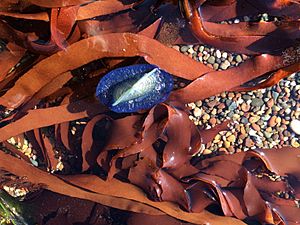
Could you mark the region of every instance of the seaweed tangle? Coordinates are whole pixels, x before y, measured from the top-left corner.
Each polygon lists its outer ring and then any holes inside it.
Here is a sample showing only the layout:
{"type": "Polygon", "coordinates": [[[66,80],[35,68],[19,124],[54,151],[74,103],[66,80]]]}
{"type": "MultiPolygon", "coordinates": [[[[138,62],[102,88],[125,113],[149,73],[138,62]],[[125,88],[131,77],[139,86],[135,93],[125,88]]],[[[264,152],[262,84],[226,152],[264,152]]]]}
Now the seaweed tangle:
{"type": "MultiPolygon", "coordinates": [[[[0,180],[1,186],[27,187],[34,200],[39,190],[46,189],[56,193],[57,200],[61,194],[70,201],[72,211],[54,201],[51,211],[39,214],[38,220],[46,224],[75,224],[76,204],[90,206],[79,220],[86,224],[110,224],[109,220],[93,220],[96,211],[101,215],[107,215],[104,211],[110,207],[131,212],[127,224],[140,224],[141,217],[167,224],[180,224],[180,220],[195,224],[243,224],[255,221],[264,224],[298,224],[300,220],[298,207],[300,196],[299,149],[287,147],[275,150],[261,149],[203,159],[196,156],[201,153],[202,145],[210,141],[218,132],[227,128],[228,121],[209,130],[201,130],[189,120],[187,109],[184,104],[209,97],[224,91],[245,91],[268,87],[300,69],[299,27],[300,7],[299,1],[229,0],[181,0],[177,1],[149,0],[124,1],[120,0],[5,0],[0,2],[0,143],[0,168],[10,174],[1,173],[0,180]],[[124,89],[107,102],[100,94],[103,90],[101,85],[97,88],[98,83],[121,81],[133,73],[126,73],[105,81],[106,77],[127,66],[154,68],[145,70],[149,77],[158,71],[164,71],[173,77],[166,76],[167,94],[152,101],[141,99],[135,107],[128,110],[128,105],[118,109],[116,107],[140,95],[133,95],[134,83],[141,81],[136,75],[133,82],[127,82],[124,89]],[[174,44],[191,44],[202,43],[226,50],[249,55],[249,59],[239,66],[223,71],[217,71],[170,48],[174,44]],[[277,21],[265,22],[244,21],[237,24],[220,23],[226,20],[265,12],[277,17],[277,21]],[[171,77],[183,79],[187,85],[182,88],[171,90],[171,77]],[[26,152],[29,148],[35,153],[36,160],[27,157],[26,152]],[[283,193],[290,193],[293,198],[283,199],[283,193]],[[84,200],[102,204],[103,209],[84,200]],[[260,174],[272,175],[276,181],[260,174]]],[[[44,202],[54,197],[46,196],[44,202]]]]}

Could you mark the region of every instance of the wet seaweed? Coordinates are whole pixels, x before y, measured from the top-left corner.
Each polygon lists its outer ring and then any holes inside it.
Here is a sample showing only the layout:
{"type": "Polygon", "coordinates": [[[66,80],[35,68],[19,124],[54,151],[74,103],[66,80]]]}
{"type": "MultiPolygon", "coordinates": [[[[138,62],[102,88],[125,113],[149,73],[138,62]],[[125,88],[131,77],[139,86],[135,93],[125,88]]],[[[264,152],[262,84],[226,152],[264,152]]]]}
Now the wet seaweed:
{"type": "MultiPolygon", "coordinates": [[[[201,154],[203,144],[207,143],[221,130],[227,129],[228,121],[209,130],[202,130],[190,121],[185,103],[203,99],[222,92],[231,90],[244,91],[268,87],[299,70],[299,23],[300,1],[229,0],[207,1],[186,0],[172,1],[145,0],[133,1],[109,0],[101,1],[79,0],[6,0],[0,2],[0,90],[0,141],[5,151],[0,151],[0,167],[13,175],[0,174],[0,183],[3,187],[7,182],[23,184],[26,178],[37,189],[46,189],[58,194],[43,199],[57,198],[59,194],[68,196],[73,213],[64,213],[57,202],[52,204],[53,208],[38,218],[45,224],[75,223],[76,205],[81,204],[78,198],[102,204],[104,208],[111,207],[132,212],[123,219],[129,224],[140,224],[141,217],[167,224],[180,224],[184,221],[195,224],[244,224],[249,221],[272,224],[296,224],[300,222],[299,213],[299,149],[288,147],[276,150],[259,149],[230,155],[222,155],[204,159],[195,156],[201,154]],[[152,102],[144,98],[131,111],[124,105],[121,111],[113,107],[128,101],[129,92],[135,85],[129,82],[126,90],[107,102],[101,98],[101,88],[133,74],[119,74],[118,79],[112,76],[105,82],[106,76],[129,66],[139,68],[141,64],[171,75],[165,80],[169,90],[160,98],[152,102]],[[252,56],[239,66],[223,71],[216,71],[172,49],[171,44],[202,43],[234,52],[252,56]],[[234,18],[259,14],[265,12],[280,20],[268,21],[243,21],[237,24],[221,23],[234,18]],[[184,79],[189,84],[185,87],[171,90],[172,79],[184,79]],[[33,161],[19,148],[25,146],[38,155],[38,161],[33,161]],[[275,181],[261,175],[257,171],[277,177],[275,181]],[[281,193],[289,193],[292,198],[282,199],[281,193]],[[222,216],[215,211],[222,210],[222,216]],[[24,60],[28,54],[30,59],[24,60]]],[[[112,224],[110,218],[99,222],[95,217],[99,205],[84,202],[90,207],[78,221],[88,224],[112,224]]]]}

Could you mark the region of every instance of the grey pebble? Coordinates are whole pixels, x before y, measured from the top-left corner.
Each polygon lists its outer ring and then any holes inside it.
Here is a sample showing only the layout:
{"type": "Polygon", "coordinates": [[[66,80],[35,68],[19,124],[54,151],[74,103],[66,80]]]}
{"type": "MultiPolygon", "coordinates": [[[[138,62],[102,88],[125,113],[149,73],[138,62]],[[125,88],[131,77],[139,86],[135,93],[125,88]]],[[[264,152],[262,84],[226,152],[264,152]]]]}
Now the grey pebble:
{"type": "Polygon", "coordinates": [[[237,108],[237,104],[234,102],[232,102],[228,108],[230,110],[235,110],[237,108]]]}
{"type": "Polygon", "coordinates": [[[278,134],[273,134],[272,137],[273,140],[278,140],[279,136],[278,134]]]}
{"type": "Polygon", "coordinates": [[[215,57],[214,56],[210,56],[207,61],[209,62],[207,63],[214,64],[215,62],[215,57]]]}
{"type": "Polygon", "coordinates": [[[246,94],[245,94],[241,96],[243,97],[242,98],[246,101],[251,99],[251,96],[246,94]]]}
{"type": "Polygon", "coordinates": [[[245,124],[249,123],[249,121],[246,117],[242,117],[241,120],[242,123],[245,124]]]}
{"type": "Polygon", "coordinates": [[[273,134],[266,131],[263,132],[263,133],[265,137],[269,139],[269,137],[270,139],[272,135],[273,134]]]}
{"type": "Polygon", "coordinates": [[[189,46],[181,46],[180,49],[181,52],[187,52],[189,48],[187,47],[189,46]]]}
{"type": "Polygon", "coordinates": [[[232,112],[231,110],[228,114],[229,117],[232,117],[234,114],[233,110],[232,112]]]}
{"type": "Polygon", "coordinates": [[[263,100],[258,98],[253,98],[255,99],[252,99],[251,105],[256,107],[260,107],[264,104],[263,100]]]}
{"type": "Polygon", "coordinates": [[[256,106],[252,109],[253,112],[257,112],[260,111],[260,107],[256,106]]]}
{"type": "Polygon", "coordinates": [[[226,106],[229,107],[230,107],[230,106],[232,102],[232,100],[228,99],[226,99],[225,102],[226,106]]]}
{"type": "Polygon", "coordinates": [[[262,120],[258,120],[257,123],[258,125],[263,126],[263,124],[264,124],[262,120]]]}
{"type": "Polygon", "coordinates": [[[273,97],[276,102],[278,97],[279,97],[279,93],[275,91],[272,91],[272,97],[273,97]]]}

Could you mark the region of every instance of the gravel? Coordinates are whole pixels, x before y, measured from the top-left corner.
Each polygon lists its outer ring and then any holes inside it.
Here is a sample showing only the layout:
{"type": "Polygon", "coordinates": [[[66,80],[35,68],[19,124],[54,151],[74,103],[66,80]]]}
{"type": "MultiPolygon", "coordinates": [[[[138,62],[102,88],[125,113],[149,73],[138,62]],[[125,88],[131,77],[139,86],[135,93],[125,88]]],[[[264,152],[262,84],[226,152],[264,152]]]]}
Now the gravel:
{"type": "MultiPolygon", "coordinates": [[[[188,106],[191,110],[190,119],[202,129],[208,129],[227,120],[231,120],[232,122],[228,131],[224,131],[219,133],[212,142],[206,145],[203,154],[210,154],[217,151],[224,151],[228,153],[233,153],[256,148],[277,148],[287,146],[300,147],[300,72],[287,78],[270,88],[247,92],[225,92],[207,99],[188,104],[188,106]]],[[[216,70],[225,70],[239,65],[250,57],[243,55],[230,53],[203,45],[190,46],[174,46],[174,48],[216,70]]]]}

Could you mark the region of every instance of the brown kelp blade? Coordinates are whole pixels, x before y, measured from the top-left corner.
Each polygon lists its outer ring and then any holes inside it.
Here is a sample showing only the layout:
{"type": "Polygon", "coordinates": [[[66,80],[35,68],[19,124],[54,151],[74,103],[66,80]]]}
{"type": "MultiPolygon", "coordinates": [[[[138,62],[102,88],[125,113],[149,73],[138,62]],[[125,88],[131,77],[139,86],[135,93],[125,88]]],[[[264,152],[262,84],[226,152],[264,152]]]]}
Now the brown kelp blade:
{"type": "Polygon", "coordinates": [[[141,35],[137,35],[128,33],[122,33],[118,34],[109,34],[92,37],[75,43],[66,49],[66,51],[57,53],[42,61],[25,74],[18,80],[13,88],[8,91],[5,95],[0,98],[0,104],[10,108],[15,108],[26,101],[31,96],[39,90],[46,84],[56,77],[65,72],[75,69],[92,61],[106,57],[125,57],[142,56],[150,63],[154,64],[167,71],[175,75],[182,77],[187,77],[190,79],[195,79],[201,74],[205,73],[211,70],[211,69],[200,63],[198,63],[188,57],[181,54],[176,51],[165,46],[154,40],[141,35]],[[38,82],[30,84],[26,82],[27,79],[39,81],[38,82]],[[86,56],[84,57],[77,57],[78,53],[86,56]],[[167,55],[170,60],[163,60],[167,55]],[[56,64],[54,68],[50,65],[56,64]],[[39,74],[44,74],[43,78],[39,74]],[[174,64],[179,66],[173,67],[174,64]],[[92,47],[93,51],[89,51],[92,47]]]}
{"type": "Polygon", "coordinates": [[[177,218],[199,224],[207,223],[222,224],[226,223],[235,224],[245,224],[232,218],[227,218],[216,216],[205,211],[201,213],[191,215],[181,210],[173,204],[167,203],[160,203],[149,201],[140,190],[131,185],[114,180],[110,182],[105,182],[98,178],[91,175],[73,176],[62,177],[62,179],[42,171],[27,164],[6,154],[1,152],[1,167],[7,169],[13,173],[21,176],[25,176],[34,183],[47,184],[47,189],[58,193],[70,196],[89,200],[114,207],[137,212],[143,212],[151,215],[161,215],[165,213],[172,215],[177,218]],[[12,167],[11,160],[18,160],[14,170],[12,167]],[[124,197],[124,189],[127,193],[129,195],[124,197]],[[86,189],[77,188],[80,186],[86,189]],[[64,179],[69,182],[63,182],[64,179]]]}
{"type": "MultiPolygon", "coordinates": [[[[299,25],[297,19],[294,21],[289,20],[285,21],[284,20],[280,23],[274,22],[260,23],[244,22],[237,24],[229,25],[210,22],[204,22],[202,14],[202,10],[211,10],[202,6],[205,1],[200,1],[202,2],[184,0],[183,5],[184,11],[187,18],[190,22],[191,29],[196,37],[203,43],[211,45],[215,47],[233,52],[256,55],[257,54],[268,53],[273,54],[279,52],[296,43],[300,33],[298,27],[299,25]]],[[[237,7],[234,0],[231,4],[233,7],[237,7]]],[[[293,4],[297,7],[299,4],[293,4]]],[[[233,9],[235,12],[237,9],[233,9]]]]}

